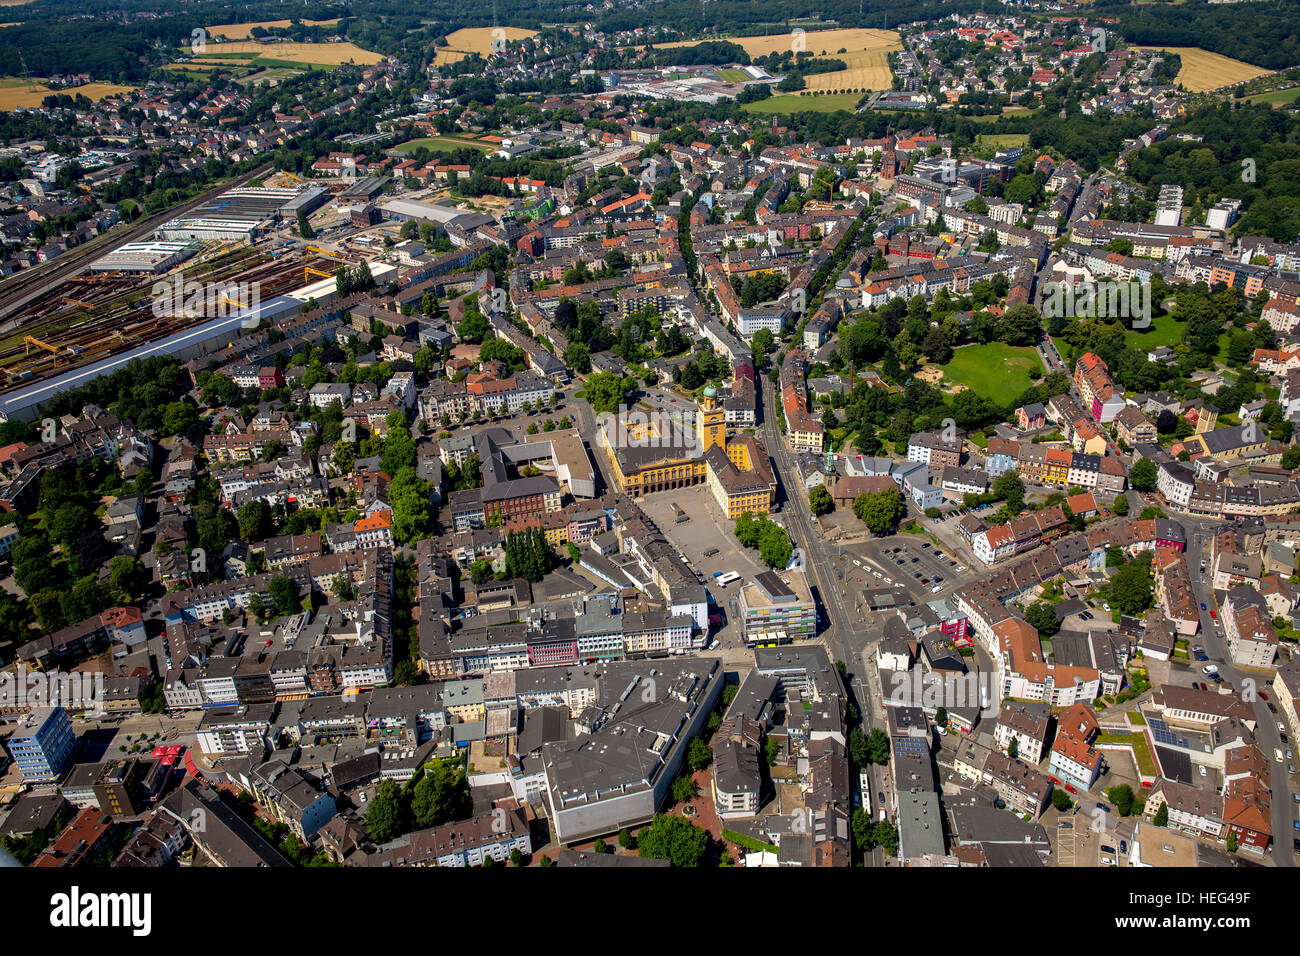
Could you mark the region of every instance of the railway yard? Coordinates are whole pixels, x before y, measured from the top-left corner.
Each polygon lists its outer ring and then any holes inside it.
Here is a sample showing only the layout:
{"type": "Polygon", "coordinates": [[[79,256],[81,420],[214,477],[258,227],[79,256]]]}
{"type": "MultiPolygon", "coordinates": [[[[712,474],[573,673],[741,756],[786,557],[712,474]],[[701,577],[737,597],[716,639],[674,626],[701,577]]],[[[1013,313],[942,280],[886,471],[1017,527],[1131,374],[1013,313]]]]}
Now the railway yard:
{"type": "MultiPolygon", "coordinates": [[[[213,317],[207,310],[198,314],[156,314],[151,289],[164,277],[146,272],[83,273],[66,278],[15,314],[12,330],[0,338],[0,370],[5,385],[32,382],[187,328],[213,317]]],[[[228,284],[255,288],[262,300],[303,287],[308,270],[332,275],[337,261],[308,252],[269,254],[249,245],[225,243],[185,264],[185,280],[211,287],[228,284]]],[[[232,312],[242,304],[229,298],[218,305],[232,312]]]]}

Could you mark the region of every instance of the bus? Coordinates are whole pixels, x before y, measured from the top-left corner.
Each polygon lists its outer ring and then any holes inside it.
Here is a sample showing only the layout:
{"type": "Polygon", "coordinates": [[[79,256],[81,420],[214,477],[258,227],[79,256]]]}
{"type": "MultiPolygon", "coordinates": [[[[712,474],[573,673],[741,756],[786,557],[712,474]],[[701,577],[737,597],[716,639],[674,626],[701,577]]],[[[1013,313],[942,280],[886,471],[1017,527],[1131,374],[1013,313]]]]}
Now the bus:
{"type": "Polygon", "coordinates": [[[730,571],[719,575],[715,579],[717,584],[721,587],[725,587],[730,583],[739,579],[740,575],[736,572],[730,571]]]}

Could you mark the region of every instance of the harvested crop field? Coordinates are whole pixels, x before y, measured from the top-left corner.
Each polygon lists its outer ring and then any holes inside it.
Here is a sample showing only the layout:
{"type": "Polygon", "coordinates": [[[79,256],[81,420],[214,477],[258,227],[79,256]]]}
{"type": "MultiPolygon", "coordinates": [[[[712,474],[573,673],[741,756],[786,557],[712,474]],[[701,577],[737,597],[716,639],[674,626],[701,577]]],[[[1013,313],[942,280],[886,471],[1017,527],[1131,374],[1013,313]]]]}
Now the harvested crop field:
{"type": "Polygon", "coordinates": [[[40,106],[43,100],[52,93],[65,94],[71,96],[82,95],[94,101],[98,101],[113,96],[134,91],[136,87],[99,83],[93,83],[75,87],[68,87],[58,90],[52,90],[40,82],[33,82],[34,89],[29,89],[29,85],[21,79],[11,81],[7,80],[0,82],[0,111],[14,110],[19,107],[32,108],[40,106]]]}
{"type": "Polygon", "coordinates": [[[436,52],[436,63],[453,63],[475,52],[484,58],[491,54],[493,39],[499,38],[512,42],[528,38],[536,35],[536,31],[513,27],[495,27],[491,28],[463,28],[453,32],[447,36],[448,47],[437,47],[436,52]]]}
{"type": "Polygon", "coordinates": [[[277,63],[301,63],[313,65],[332,66],[348,63],[370,65],[383,61],[383,55],[361,49],[350,42],[334,43],[300,43],[296,42],[264,43],[244,41],[209,43],[203,53],[197,55],[196,60],[205,57],[225,57],[251,54],[258,61],[273,61],[277,63]]]}
{"type": "MultiPolygon", "coordinates": [[[[886,54],[903,48],[896,31],[854,28],[747,37],[720,38],[741,46],[751,57],[789,50],[806,51],[816,58],[838,59],[846,62],[847,70],[808,75],[806,79],[807,89],[846,93],[852,91],[888,89],[893,81],[886,54]]],[[[702,41],[683,41],[658,45],[667,48],[695,45],[702,41]]]]}
{"type": "Polygon", "coordinates": [[[1247,81],[1273,72],[1235,59],[1194,47],[1143,47],[1147,49],[1156,49],[1180,55],[1183,64],[1175,81],[1191,92],[1205,92],[1247,81]]]}
{"type": "MultiPolygon", "coordinates": [[[[291,20],[262,21],[239,24],[226,24],[206,27],[209,36],[223,38],[227,40],[246,40],[250,38],[252,30],[259,27],[267,29],[284,29],[293,25],[291,20]]],[[[297,21],[304,26],[332,26],[339,22],[338,18],[324,20],[303,20],[297,21]]]]}

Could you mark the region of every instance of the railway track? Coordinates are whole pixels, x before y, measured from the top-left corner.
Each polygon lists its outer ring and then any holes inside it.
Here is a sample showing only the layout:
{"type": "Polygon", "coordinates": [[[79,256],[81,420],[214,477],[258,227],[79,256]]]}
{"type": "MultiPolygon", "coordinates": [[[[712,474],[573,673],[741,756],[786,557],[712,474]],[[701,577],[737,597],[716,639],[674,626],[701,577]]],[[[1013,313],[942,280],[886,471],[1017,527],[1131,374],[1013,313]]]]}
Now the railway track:
{"type": "MultiPolygon", "coordinates": [[[[60,304],[31,319],[19,334],[9,336],[9,344],[0,347],[1,384],[29,383],[114,354],[147,341],[187,329],[224,313],[211,311],[211,303],[195,316],[154,315],[151,288],[158,276],[101,276],[75,277],[64,284],[69,287],[60,304]],[[58,350],[52,355],[38,347],[34,353],[23,337],[28,334],[58,350]]],[[[187,279],[213,286],[228,283],[256,283],[262,301],[301,287],[303,261],[272,258],[242,245],[214,258],[187,274],[187,279]]],[[[329,265],[322,260],[311,259],[311,265],[329,265]]]]}
{"type": "Polygon", "coordinates": [[[273,167],[269,164],[206,191],[180,205],[141,220],[124,231],[113,231],[74,249],[50,263],[22,272],[0,282],[0,335],[22,328],[22,319],[14,314],[38,297],[49,295],[68,279],[81,273],[95,260],[121,246],[147,236],[161,224],[198,206],[224,191],[242,186],[251,180],[266,175],[273,167]]]}

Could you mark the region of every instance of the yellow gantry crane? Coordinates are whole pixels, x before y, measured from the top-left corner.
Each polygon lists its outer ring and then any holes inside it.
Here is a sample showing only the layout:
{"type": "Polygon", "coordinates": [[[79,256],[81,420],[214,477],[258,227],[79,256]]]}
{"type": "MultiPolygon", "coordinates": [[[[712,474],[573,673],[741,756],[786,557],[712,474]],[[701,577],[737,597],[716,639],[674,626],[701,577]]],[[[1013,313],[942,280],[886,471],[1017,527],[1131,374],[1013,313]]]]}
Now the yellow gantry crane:
{"type": "Polygon", "coordinates": [[[308,266],[309,267],[304,267],[304,282],[308,281],[311,275],[313,275],[324,278],[334,278],[333,274],[313,268],[308,266]]]}
{"type": "Polygon", "coordinates": [[[34,346],[47,351],[56,357],[60,354],[60,350],[55,346],[51,345],[32,336],[29,335],[24,337],[25,349],[25,354],[30,354],[30,348],[34,346]]]}

